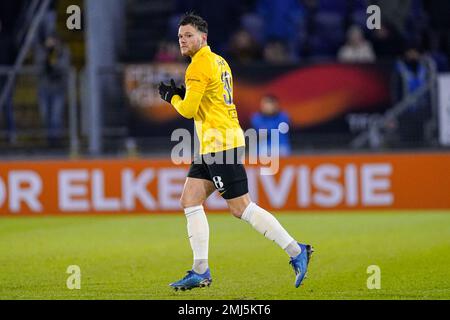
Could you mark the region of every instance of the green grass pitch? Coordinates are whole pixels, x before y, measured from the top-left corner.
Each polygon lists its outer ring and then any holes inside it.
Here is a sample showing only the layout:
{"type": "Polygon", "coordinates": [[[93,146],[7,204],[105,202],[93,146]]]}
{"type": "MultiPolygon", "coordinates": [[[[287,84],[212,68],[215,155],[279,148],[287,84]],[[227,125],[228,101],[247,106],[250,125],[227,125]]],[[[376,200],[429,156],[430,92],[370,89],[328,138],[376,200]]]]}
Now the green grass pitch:
{"type": "Polygon", "coordinates": [[[227,214],[209,215],[210,231],[210,264],[213,280],[211,287],[176,293],[168,287],[169,283],[182,277],[191,266],[191,252],[186,233],[186,223],[183,215],[166,215],[6,218],[0,218],[0,299],[251,299],[446,299],[450,299],[450,213],[441,211],[380,212],[276,214],[277,218],[296,239],[313,244],[315,250],[304,285],[297,289],[293,286],[294,275],[284,251],[255,231],[247,224],[227,214]],[[81,290],[69,290],[65,283],[70,275],[66,273],[68,265],[78,265],[81,269],[81,290]],[[381,289],[368,290],[366,283],[369,276],[366,271],[369,265],[378,265],[381,270],[381,289]]]}

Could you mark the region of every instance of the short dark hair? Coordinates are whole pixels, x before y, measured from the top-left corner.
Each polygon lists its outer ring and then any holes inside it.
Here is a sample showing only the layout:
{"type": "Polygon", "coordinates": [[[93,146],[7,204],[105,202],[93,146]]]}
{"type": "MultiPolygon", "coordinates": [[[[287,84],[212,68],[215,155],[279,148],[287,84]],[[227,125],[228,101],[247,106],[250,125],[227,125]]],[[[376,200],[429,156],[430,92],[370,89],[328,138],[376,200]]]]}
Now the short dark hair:
{"type": "Polygon", "coordinates": [[[181,19],[179,23],[179,26],[191,25],[197,29],[199,31],[208,34],[208,23],[201,17],[197,15],[192,12],[189,12],[184,15],[181,19]]]}
{"type": "Polygon", "coordinates": [[[266,93],[268,94],[264,94],[262,98],[265,99],[267,99],[271,101],[271,102],[278,103],[279,101],[278,97],[275,94],[271,93],[266,93]]]}

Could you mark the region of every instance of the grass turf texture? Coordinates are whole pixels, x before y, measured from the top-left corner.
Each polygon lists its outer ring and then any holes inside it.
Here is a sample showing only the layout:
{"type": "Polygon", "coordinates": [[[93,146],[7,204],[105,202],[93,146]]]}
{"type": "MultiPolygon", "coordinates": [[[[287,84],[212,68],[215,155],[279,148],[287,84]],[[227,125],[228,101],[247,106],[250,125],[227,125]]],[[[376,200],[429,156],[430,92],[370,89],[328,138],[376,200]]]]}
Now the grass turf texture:
{"type": "Polygon", "coordinates": [[[210,229],[210,263],[213,280],[211,287],[176,293],[167,284],[183,277],[191,265],[191,251],[187,237],[185,218],[181,215],[13,218],[0,218],[0,299],[240,299],[450,299],[450,214],[446,212],[420,212],[406,213],[382,212],[366,213],[277,214],[277,218],[296,239],[313,244],[316,250],[310,263],[308,277],[301,288],[294,289],[294,275],[284,251],[255,231],[247,224],[228,215],[209,215],[210,229]],[[68,265],[78,265],[81,269],[81,290],[69,290],[66,286],[68,265]],[[369,265],[378,265],[381,269],[381,290],[369,290],[365,284],[370,275],[365,272],[369,265]]]}

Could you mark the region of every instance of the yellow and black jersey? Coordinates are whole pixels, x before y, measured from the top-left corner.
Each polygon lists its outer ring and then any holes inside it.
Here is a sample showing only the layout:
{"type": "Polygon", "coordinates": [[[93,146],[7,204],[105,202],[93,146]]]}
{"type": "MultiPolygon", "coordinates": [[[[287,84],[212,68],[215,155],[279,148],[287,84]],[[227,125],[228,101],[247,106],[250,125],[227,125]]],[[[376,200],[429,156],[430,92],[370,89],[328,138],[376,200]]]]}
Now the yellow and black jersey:
{"type": "Polygon", "coordinates": [[[236,107],[233,102],[233,85],[231,69],[226,61],[220,56],[212,52],[209,46],[205,46],[198,51],[192,58],[192,60],[186,71],[185,77],[186,89],[186,95],[183,101],[179,95],[172,96],[171,103],[182,116],[194,119],[196,131],[200,142],[200,154],[205,154],[227,150],[246,145],[244,135],[239,123],[236,107]]]}

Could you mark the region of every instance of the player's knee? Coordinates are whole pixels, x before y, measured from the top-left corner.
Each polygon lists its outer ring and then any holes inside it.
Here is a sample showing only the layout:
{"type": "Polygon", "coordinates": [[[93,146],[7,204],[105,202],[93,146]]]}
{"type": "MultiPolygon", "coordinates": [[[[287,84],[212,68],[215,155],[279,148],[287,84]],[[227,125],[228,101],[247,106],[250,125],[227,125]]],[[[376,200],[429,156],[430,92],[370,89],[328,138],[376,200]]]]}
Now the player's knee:
{"type": "Polygon", "coordinates": [[[248,206],[251,202],[251,200],[248,194],[247,194],[227,201],[230,213],[237,218],[240,219],[248,206]]]}
{"type": "Polygon", "coordinates": [[[185,209],[189,207],[190,207],[188,199],[185,198],[187,197],[181,197],[180,200],[180,204],[183,209],[185,209]]]}
{"type": "Polygon", "coordinates": [[[180,204],[183,209],[189,208],[195,206],[202,205],[203,203],[203,201],[191,197],[183,196],[180,199],[180,204]]]}

